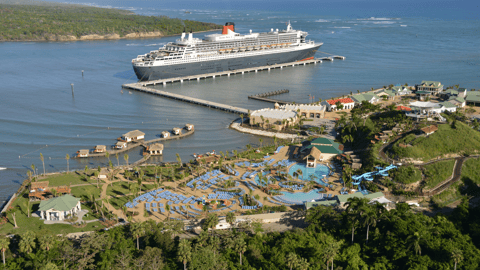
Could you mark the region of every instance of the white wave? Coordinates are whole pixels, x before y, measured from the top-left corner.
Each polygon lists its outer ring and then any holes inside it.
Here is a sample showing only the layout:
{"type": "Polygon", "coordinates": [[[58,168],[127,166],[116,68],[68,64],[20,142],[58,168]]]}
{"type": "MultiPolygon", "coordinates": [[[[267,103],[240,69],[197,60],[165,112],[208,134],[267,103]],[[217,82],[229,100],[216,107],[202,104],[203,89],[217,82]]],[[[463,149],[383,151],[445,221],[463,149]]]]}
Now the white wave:
{"type": "Polygon", "coordinates": [[[126,46],[140,46],[143,44],[137,44],[134,43],[130,44],[126,44],[126,46]]]}
{"type": "Polygon", "coordinates": [[[162,46],[166,44],[164,43],[159,43],[157,44],[148,44],[144,46],[162,46]]]}
{"type": "Polygon", "coordinates": [[[319,19],[317,20],[314,21],[316,22],[331,22],[329,20],[319,19]]]}
{"type": "Polygon", "coordinates": [[[377,22],[373,22],[373,24],[394,24],[397,22],[389,21],[375,21],[377,22]]]}
{"type": "Polygon", "coordinates": [[[0,167],[0,170],[6,170],[8,168],[3,167],[0,167]]]}
{"type": "Polygon", "coordinates": [[[402,27],[407,27],[407,25],[399,25],[402,27]]]}
{"type": "Polygon", "coordinates": [[[352,27],[332,27],[334,28],[345,29],[349,29],[352,27]]]}
{"type": "Polygon", "coordinates": [[[398,20],[401,18],[392,18],[380,17],[378,18],[374,17],[369,17],[371,18],[357,19],[358,20],[364,20],[379,21],[385,21],[394,20],[398,20]]]}

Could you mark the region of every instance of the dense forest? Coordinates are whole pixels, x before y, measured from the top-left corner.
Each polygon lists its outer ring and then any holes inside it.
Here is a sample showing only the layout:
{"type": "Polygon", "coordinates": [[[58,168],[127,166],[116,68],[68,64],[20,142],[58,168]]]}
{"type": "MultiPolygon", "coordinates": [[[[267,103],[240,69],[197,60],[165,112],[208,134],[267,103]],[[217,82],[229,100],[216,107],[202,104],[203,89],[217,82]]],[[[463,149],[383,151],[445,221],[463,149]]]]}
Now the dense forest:
{"type": "Polygon", "coordinates": [[[212,23],[207,23],[171,18],[164,16],[144,16],[136,15],[130,11],[74,5],[56,4],[58,5],[34,5],[0,4],[0,41],[29,41],[52,40],[61,40],[67,37],[71,39],[87,35],[98,35],[103,36],[110,35],[118,35],[119,39],[129,34],[158,32],[162,35],[169,35],[178,34],[182,32],[184,28],[195,31],[203,31],[221,28],[217,25],[212,23]]]}
{"type": "Polygon", "coordinates": [[[479,207],[471,207],[466,198],[450,217],[439,215],[431,217],[413,211],[404,203],[398,204],[396,210],[386,211],[381,204],[370,204],[364,199],[349,199],[347,210],[343,211],[330,207],[321,206],[309,209],[306,213],[302,211],[289,212],[291,216],[304,216],[309,226],[304,229],[295,229],[284,233],[264,232],[258,223],[245,223],[228,230],[209,230],[218,223],[218,217],[210,213],[202,224],[203,231],[196,237],[183,237],[182,230],[183,222],[173,220],[156,224],[155,222],[135,223],[88,235],[79,240],[71,240],[53,235],[46,226],[37,232],[28,231],[10,238],[0,237],[0,249],[5,257],[5,269],[203,269],[353,269],[479,269],[480,249],[479,207]]]}

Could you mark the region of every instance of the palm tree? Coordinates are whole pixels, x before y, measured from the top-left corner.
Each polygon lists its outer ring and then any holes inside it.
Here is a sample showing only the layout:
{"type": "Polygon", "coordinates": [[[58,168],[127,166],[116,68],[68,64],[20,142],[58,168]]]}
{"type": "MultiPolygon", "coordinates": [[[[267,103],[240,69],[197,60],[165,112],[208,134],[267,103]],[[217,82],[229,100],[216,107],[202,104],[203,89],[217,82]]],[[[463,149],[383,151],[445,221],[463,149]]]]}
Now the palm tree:
{"type": "Polygon", "coordinates": [[[294,253],[288,253],[286,257],[287,262],[287,266],[292,270],[293,267],[297,265],[299,259],[297,255],[294,253]]]}
{"type": "Polygon", "coordinates": [[[42,162],[43,166],[43,175],[45,175],[45,171],[44,158],[42,153],[40,153],[40,158],[42,162]]]}
{"type": "Polygon", "coordinates": [[[54,236],[50,234],[45,234],[39,238],[39,241],[41,249],[48,251],[55,245],[56,240],[54,236]]]}
{"type": "Polygon", "coordinates": [[[145,232],[145,228],[144,223],[138,222],[134,222],[136,223],[130,223],[130,231],[133,237],[135,237],[137,241],[137,250],[139,250],[139,239],[145,232]]]}
{"type": "Polygon", "coordinates": [[[179,243],[178,252],[177,257],[178,255],[178,260],[184,264],[184,270],[188,269],[186,267],[187,262],[191,260],[191,255],[192,255],[190,242],[186,239],[182,239],[179,243]]]}
{"type": "Polygon", "coordinates": [[[1,237],[3,238],[0,238],[0,249],[2,253],[3,262],[4,268],[5,266],[5,252],[9,247],[10,242],[10,238],[5,237],[1,237]]]}
{"type": "Polygon", "coordinates": [[[128,168],[129,163],[128,165],[128,161],[129,157],[128,154],[124,154],[124,159],[126,162],[128,168]]]}
{"type": "Polygon", "coordinates": [[[352,245],[354,241],[354,233],[355,227],[359,220],[359,216],[361,216],[365,205],[368,203],[368,199],[362,198],[349,198],[346,204],[347,205],[346,212],[351,224],[352,224],[352,245]]]}
{"type": "Polygon", "coordinates": [[[226,222],[230,224],[231,226],[232,229],[233,227],[233,226],[236,220],[235,215],[233,212],[228,212],[226,215],[226,222]]]}
{"type": "MultiPolygon", "coordinates": [[[[31,166],[35,179],[36,177],[35,165],[33,163],[31,166]]],[[[36,179],[35,180],[36,182],[36,179]]]]}
{"type": "Polygon", "coordinates": [[[259,138],[260,146],[261,149],[263,144],[263,139],[261,138],[259,138]]]}
{"type": "Polygon", "coordinates": [[[119,166],[119,158],[118,153],[115,153],[115,156],[117,160],[117,166],[119,166]]]}
{"type": "Polygon", "coordinates": [[[412,235],[408,236],[406,240],[410,243],[409,248],[413,246],[416,256],[418,253],[421,257],[421,249],[420,242],[421,242],[423,237],[422,233],[418,232],[416,232],[412,235]]]}
{"type": "Polygon", "coordinates": [[[27,174],[29,181],[33,180],[32,179],[32,172],[29,170],[28,169],[27,174]]]}
{"type": "Polygon", "coordinates": [[[169,219],[170,213],[170,205],[166,204],[165,206],[165,210],[166,210],[168,217],[167,215],[167,219],[169,219]]]}
{"type": "MultiPolygon", "coordinates": [[[[461,262],[463,259],[462,251],[460,249],[456,248],[455,247],[452,251],[451,256],[454,261],[454,270],[456,270],[457,266],[457,264],[461,262]]],[[[0,243],[0,247],[1,249],[1,245],[0,243]]],[[[3,249],[2,250],[3,252],[3,249]]]]}
{"type": "Polygon", "coordinates": [[[105,152],[105,155],[109,161],[110,163],[110,159],[109,156],[110,158],[110,153],[109,152],[105,152]]]}
{"type": "Polygon", "coordinates": [[[244,114],[240,114],[241,120],[241,126],[243,126],[243,122],[244,114]]]}
{"type": "Polygon", "coordinates": [[[19,243],[20,251],[27,254],[31,253],[36,246],[35,237],[36,239],[34,232],[30,231],[26,231],[22,236],[20,241],[19,243]]]}
{"type": "Polygon", "coordinates": [[[180,156],[177,152],[176,154],[176,159],[180,166],[181,167],[183,167],[183,164],[180,156]]]}
{"type": "Polygon", "coordinates": [[[18,228],[16,221],[16,208],[13,208],[7,211],[10,213],[11,213],[13,221],[14,221],[14,228],[18,228]]]}
{"type": "Polygon", "coordinates": [[[194,191],[196,190],[197,184],[195,181],[192,185],[193,185],[194,191]]]}
{"type": "Polygon", "coordinates": [[[243,236],[242,236],[235,238],[235,239],[233,243],[234,250],[239,253],[240,259],[240,265],[242,265],[242,256],[244,252],[245,252],[247,247],[243,236]]]}
{"type": "Polygon", "coordinates": [[[307,260],[306,258],[299,257],[299,258],[296,264],[296,268],[300,270],[307,270],[310,265],[307,260]]]}
{"type": "Polygon", "coordinates": [[[326,246],[324,250],[324,257],[327,261],[327,268],[328,270],[329,262],[331,262],[331,269],[333,270],[333,266],[334,264],[333,262],[339,251],[342,244],[343,244],[344,240],[337,241],[332,237],[328,237],[326,240],[326,246]]]}
{"type": "Polygon", "coordinates": [[[69,171],[69,161],[70,157],[69,154],[66,154],[65,160],[66,158],[67,162],[67,174],[69,171]]]}

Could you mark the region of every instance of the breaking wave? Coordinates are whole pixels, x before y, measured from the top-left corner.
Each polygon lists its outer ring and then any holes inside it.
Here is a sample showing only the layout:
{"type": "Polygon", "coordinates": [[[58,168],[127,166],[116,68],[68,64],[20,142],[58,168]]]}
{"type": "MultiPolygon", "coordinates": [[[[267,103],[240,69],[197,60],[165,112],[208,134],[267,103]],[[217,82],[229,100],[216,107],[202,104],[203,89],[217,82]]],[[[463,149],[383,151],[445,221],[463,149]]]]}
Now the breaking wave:
{"type": "Polygon", "coordinates": [[[315,20],[315,22],[331,22],[329,20],[321,19],[317,19],[319,20],[315,20]]]}

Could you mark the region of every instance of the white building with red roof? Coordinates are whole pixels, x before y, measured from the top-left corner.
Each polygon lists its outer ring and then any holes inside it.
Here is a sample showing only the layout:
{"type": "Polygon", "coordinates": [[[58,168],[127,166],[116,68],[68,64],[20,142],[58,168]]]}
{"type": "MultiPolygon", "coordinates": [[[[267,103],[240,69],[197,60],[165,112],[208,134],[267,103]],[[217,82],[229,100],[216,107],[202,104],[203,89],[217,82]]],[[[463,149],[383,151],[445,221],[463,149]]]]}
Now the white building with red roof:
{"type": "Polygon", "coordinates": [[[338,99],[328,100],[322,101],[321,105],[325,105],[328,111],[344,110],[353,109],[355,104],[354,100],[353,100],[350,98],[341,98],[343,99],[338,99]],[[337,104],[339,104],[343,105],[341,108],[337,108],[337,104]]]}

